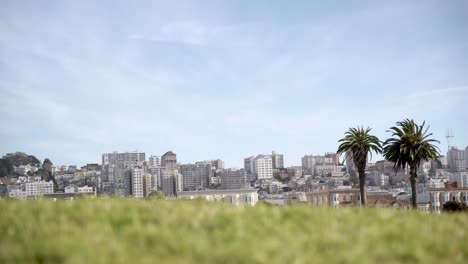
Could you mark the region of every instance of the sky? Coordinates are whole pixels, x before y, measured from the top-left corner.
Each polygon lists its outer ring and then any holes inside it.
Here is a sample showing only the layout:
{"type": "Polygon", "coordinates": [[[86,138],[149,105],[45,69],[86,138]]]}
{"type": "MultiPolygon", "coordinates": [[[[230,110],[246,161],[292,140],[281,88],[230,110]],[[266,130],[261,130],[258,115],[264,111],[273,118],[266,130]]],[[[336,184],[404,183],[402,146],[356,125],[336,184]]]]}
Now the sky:
{"type": "Polygon", "coordinates": [[[267,154],[274,150],[284,155],[285,165],[301,165],[301,156],[336,151],[339,140],[349,127],[368,126],[382,141],[390,136],[387,129],[405,118],[428,123],[434,138],[440,140],[441,153],[447,152],[446,130],[453,130],[453,144],[464,149],[468,144],[468,1],[178,1],[7,1],[0,2],[0,155],[21,150],[42,159],[49,158],[56,164],[79,165],[101,161],[101,154],[114,151],[141,151],[159,156],[172,149],[178,156],[178,161],[186,163],[209,159],[223,159],[228,167],[243,167],[243,158],[257,154],[267,154]]]}

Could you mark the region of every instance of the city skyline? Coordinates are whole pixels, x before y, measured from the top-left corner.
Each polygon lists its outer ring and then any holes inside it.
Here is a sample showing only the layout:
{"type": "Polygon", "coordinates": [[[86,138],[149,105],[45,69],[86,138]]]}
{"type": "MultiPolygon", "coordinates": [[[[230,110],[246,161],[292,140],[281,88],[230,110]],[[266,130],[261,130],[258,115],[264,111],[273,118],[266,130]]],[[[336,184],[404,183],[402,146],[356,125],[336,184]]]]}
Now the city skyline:
{"type": "Polygon", "coordinates": [[[387,129],[405,118],[413,118],[419,123],[425,120],[439,145],[442,156],[447,153],[446,130],[452,129],[454,136],[453,145],[464,149],[467,145],[468,59],[468,32],[465,1],[404,3],[400,2],[359,4],[335,2],[325,6],[301,2],[296,5],[265,2],[185,2],[169,3],[148,1],[132,7],[119,2],[39,3],[6,2],[1,4],[0,13],[0,114],[2,123],[0,153],[20,151],[50,159],[56,164],[82,164],[100,162],[102,153],[137,150],[160,155],[172,149],[183,163],[219,158],[226,162],[226,167],[243,167],[243,158],[260,153],[269,154],[273,150],[284,155],[285,166],[300,165],[302,155],[336,151],[339,140],[348,128],[360,125],[373,127],[372,133],[384,140],[390,136],[387,129]]]}

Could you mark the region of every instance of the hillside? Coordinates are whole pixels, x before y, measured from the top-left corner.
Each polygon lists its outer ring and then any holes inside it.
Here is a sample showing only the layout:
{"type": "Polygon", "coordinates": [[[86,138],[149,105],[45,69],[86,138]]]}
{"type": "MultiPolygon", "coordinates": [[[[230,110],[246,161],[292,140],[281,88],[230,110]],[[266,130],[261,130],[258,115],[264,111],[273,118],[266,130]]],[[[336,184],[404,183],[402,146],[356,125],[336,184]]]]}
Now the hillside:
{"type": "Polygon", "coordinates": [[[468,259],[467,234],[468,214],[451,214],[435,215],[387,209],[327,208],[311,208],[306,206],[288,207],[269,207],[263,206],[239,208],[200,201],[171,201],[157,200],[145,201],[128,199],[116,200],[97,199],[70,202],[30,201],[0,201],[1,212],[0,217],[0,263],[189,263],[326,263],[465,263],[468,259]]]}
{"type": "Polygon", "coordinates": [[[27,153],[20,152],[17,152],[13,153],[9,153],[3,156],[0,160],[0,177],[9,176],[13,175],[14,174],[13,169],[14,166],[26,165],[30,164],[28,165],[39,167],[41,166],[41,163],[35,156],[26,154],[27,153]]]}

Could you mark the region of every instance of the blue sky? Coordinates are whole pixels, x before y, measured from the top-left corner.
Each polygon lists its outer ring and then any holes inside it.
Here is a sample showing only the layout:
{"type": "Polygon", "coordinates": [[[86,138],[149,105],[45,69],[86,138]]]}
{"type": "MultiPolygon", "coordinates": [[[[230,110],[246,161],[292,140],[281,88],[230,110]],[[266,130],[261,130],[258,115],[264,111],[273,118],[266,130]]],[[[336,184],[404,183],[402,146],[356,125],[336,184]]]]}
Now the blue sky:
{"type": "Polygon", "coordinates": [[[81,164],[100,161],[101,152],[139,150],[151,154],[162,154],[169,149],[176,152],[181,163],[221,157],[229,167],[241,167],[244,157],[273,150],[285,154],[285,165],[298,165],[303,154],[320,154],[337,150],[337,141],[350,126],[362,125],[373,127],[373,132],[383,140],[387,137],[386,129],[398,121],[408,117],[420,122],[427,120],[444,153],[447,148],[445,137],[447,127],[453,130],[455,144],[463,148],[468,145],[467,129],[468,115],[468,1],[327,1],[327,6],[321,1],[185,1],[129,1],[1,1],[0,8],[0,153],[24,151],[42,158],[48,157],[56,164],[81,164]]]}

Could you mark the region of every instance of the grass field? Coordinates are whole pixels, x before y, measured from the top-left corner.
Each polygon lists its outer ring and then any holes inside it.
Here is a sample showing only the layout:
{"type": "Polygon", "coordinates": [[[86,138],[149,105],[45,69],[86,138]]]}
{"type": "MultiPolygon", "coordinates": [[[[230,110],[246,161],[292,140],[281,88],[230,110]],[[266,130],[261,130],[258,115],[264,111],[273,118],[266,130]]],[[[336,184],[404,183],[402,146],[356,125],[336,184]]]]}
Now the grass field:
{"type": "Polygon", "coordinates": [[[328,208],[313,208],[305,206],[285,207],[236,207],[199,201],[178,201],[118,199],[113,200],[96,199],[75,201],[0,201],[0,263],[219,263],[468,263],[468,214],[447,214],[437,215],[388,209],[328,208]]]}

